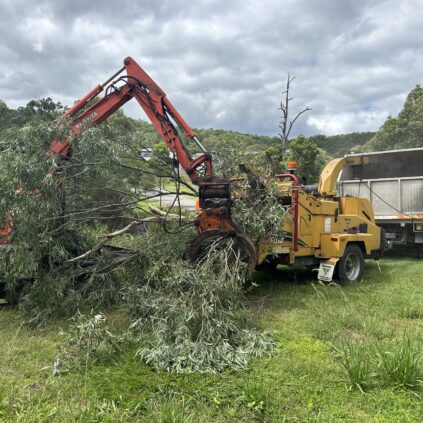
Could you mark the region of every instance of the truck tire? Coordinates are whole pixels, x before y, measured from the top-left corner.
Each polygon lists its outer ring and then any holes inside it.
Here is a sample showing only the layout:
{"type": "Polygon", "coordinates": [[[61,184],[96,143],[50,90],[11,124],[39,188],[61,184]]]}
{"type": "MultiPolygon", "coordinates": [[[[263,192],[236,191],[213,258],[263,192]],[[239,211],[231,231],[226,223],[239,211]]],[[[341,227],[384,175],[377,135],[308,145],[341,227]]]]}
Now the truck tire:
{"type": "Polygon", "coordinates": [[[380,227],[381,232],[380,235],[380,258],[382,258],[386,249],[387,249],[388,244],[387,246],[386,230],[382,227],[380,227]]]}
{"type": "Polygon", "coordinates": [[[336,274],[338,281],[343,285],[354,282],[360,281],[362,277],[364,270],[364,257],[363,253],[361,249],[358,245],[354,244],[349,244],[346,248],[343,257],[339,261],[337,265],[337,270],[336,274]]]}

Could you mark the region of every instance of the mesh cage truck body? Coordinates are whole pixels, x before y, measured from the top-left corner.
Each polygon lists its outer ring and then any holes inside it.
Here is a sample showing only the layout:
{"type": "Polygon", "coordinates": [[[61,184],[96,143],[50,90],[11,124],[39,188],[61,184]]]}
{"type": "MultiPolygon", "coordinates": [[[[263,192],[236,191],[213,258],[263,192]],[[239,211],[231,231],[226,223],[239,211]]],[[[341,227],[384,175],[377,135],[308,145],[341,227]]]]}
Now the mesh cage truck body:
{"type": "Polygon", "coordinates": [[[341,196],[349,196],[369,198],[375,214],[376,223],[386,231],[386,240],[388,247],[409,246],[415,246],[421,259],[423,257],[423,148],[407,149],[355,154],[346,157],[362,156],[364,160],[361,166],[345,166],[340,174],[337,184],[337,188],[341,196]]]}

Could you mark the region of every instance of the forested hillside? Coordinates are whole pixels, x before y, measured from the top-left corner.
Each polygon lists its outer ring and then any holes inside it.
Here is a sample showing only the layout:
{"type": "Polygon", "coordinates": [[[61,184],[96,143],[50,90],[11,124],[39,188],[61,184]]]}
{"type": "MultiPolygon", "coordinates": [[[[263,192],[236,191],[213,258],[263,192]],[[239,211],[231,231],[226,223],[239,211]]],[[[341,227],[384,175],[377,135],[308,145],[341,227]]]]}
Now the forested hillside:
{"type": "Polygon", "coordinates": [[[397,149],[423,147],[423,88],[418,84],[414,89],[410,91],[406,99],[402,110],[397,117],[389,117],[376,134],[364,147],[365,150],[374,151],[397,149]]]}
{"type": "MultiPolygon", "coordinates": [[[[356,133],[331,136],[319,135],[307,137],[300,136],[292,140],[287,156],[283,158],[281,154],[281,142],[278,136],[268,136],[242,133],[217,129],[195,129],[206,148],[212,153],[214,159],[215,173],[228,177],[239,175],[239,164],[242,163],[254,168],[261,174],[279,173],[285,171],[285,164],[287,160],[296,160],[299,164],[299,169],[302,175],[311,183],[317,182],[320,173],[324,165],[333,157],[338,157],[351,152],[354,147],[360,147],[372,137],[374,133],[356,133]]],[[[139,119],[134,119],[125,115],[122,110],[118,110],[107,122],[103,127],[108,137],[117,149],[130,149],[132,154],[144,148],[152,148],[154,156],[162,159],[168,156],[167,150],[156,130],[151,124],[139,119]]],[[[61,115],[65,108],[61,105],[48,98],[39,100],[32,100],[25,107],[21,107],[15,110],[8,107],[4,102],[0,102],[0,141],[8,138],[7,131],[13,131],[35,120],[47,122],[61,115]]],[[[184,139],[184,143],[192,154],[201,152],[191,139],[184,139]]]]}
{"type": "MultiPolygon", "coordinates": [[[[385,150],[392,149],[419,147],[423,146],[423,88],[419,84],[408,94],[402,110],[397,117],[388,117],[378,132],[358,132],[328,136],[321,134],[305,137],[296,137],[291,154],[292,158],[301,161],[302,156],[307,156],[305,149],[311,151],[316,154],[319,164],[312,172],[315,179],[315,174],[323,164],[333,157],[339,157],[352,152],[385,150]],[[304,143],[304,152],[299,146],[304,143]]],[[[277,171],[283,170],[283,163],[280,152],[280,140],[278,136],[268,136],[242,133],[218,129],[197,129],[198,134],[207,148],[214,156],[217,167],[235,172],[235,167],[242,162],[246,162],[263,169],[269,166],[269,157],[277,171]]],[[[127,143],[129,139],[134,148],[153,148],[157,154],[164,148],[159,147],[161,139],[152,125],[140,119],[134,119],[125,115],[122,111],[118,111],[109,120],[107,125],[109,133],[117,143],[127,143]]],[[[6,103],[0,100],[0,141],[5,138],[5,134],[7,130],[21,127],[35,119],[48,121],[63,114],[64,108],[60,103],[55,103],[51,98],[37,100],[32,100],[26,106],[15,109],[9,108],[6,103]]],[[[186,144],[192,153],[197,153],[196,146],[189,140],[185,140],[186,144]]]]}
{"type": "Polygon", "coordinates": [[[371,139],[375,134],[375,132],[355,132],[348,134],[342,134],[330,136],[322,135],[317,135],[309,137],[317,146],[317,147],[322,149],[334,157],[339,157],[351,153],[354,149],[363,145],[371,139]]]}
{"type": "MultiPolygon", "coordinates": [[[[261,159],[267,151],[276,155],[280,144],[280,139],[276,136],[271,137],[262,135],[248,134],[218,129],[197,129],[198,134],[207,148],[218,157],[231,157],[236,155],[242,159],[243,157],[261,159]]],[[[0,100],[0,137],[7,129],[20,127],[36,117],[46,120],[50,120],[52,116],[59,116],[64,110],[62,105],[48,98],[29,102],[26,106],[15,109],[9,108],[6,103],[0,100]]],[[[125,116],[122,112],[118,112],[108,121],[115,137],[132,137],[138,139],[140,146],[151,147],[160,142],[160,138],[152,125],[144,121],[135,119],[125,116]]],[[[308,138],[319,148],[335,157],[349,153],[353,147],[363,145],[375,134],[370,132],[362,133],[343,134],[334,136],[316,135],[308,138]]]]}

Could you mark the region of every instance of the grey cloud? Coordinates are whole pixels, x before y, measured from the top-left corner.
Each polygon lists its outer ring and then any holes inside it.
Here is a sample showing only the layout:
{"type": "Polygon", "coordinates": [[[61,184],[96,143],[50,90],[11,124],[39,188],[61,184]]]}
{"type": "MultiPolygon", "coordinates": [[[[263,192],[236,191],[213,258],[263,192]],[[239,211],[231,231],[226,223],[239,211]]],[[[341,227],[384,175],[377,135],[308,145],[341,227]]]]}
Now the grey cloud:
{"type": "MultiPolygon", "coordinates": [[[[101,1],[69,0],[0,0],[0,97],[13,107],[23,105],[32,98],[52,96],[55,100],[70,104],[119,68],[125,56],[132,55],[162,87],[191,126],[221,128],[275,135],[278,129],[280,96],[287,71],[297,77],[293,86],[293,112],[309,105],[313,109],[297,124],[294,134],[332,133],[378,129],[388,114],[398,113],[407,92],[422,79],[423,64],[421,23],[423,16],[423,5],[417,0],[404,1],[324,0],[319,1],[295,0],[233,0],[163,1],[105,0],[101,1]]],[[[141,116],[135,104],[126,109],[132,116],[141,116]]]]}

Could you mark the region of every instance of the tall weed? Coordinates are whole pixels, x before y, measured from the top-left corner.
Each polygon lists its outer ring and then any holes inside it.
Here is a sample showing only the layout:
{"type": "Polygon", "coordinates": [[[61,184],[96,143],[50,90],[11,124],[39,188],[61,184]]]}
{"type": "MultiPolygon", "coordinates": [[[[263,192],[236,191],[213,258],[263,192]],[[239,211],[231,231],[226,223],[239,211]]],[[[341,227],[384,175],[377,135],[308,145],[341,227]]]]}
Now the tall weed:
{"type": "Polygon", "coordinates": [[[423,353],[419,347],[413,344],[408,336],[405,336],[394,343],[384,344],[380,341],[375,339],[372,344],[355,343],[351,341],[342,341],[341,346],[336,349],[340,363],[347,376],[352,388],[358,389],[362,391],[369,387],[372,381],[388,386],[408,388],[415,388],[423,384],[423,374],[421,365],[423,361],[423,353]]]}
{"type": "Polygon", "coordinates": [[[358,389],[362,392],[369,385],[372,374],[372,368],[369,351],[365,345],[348,341],[343,341],[340,347],[337,349],[338,355],[341,365],[346,373],[352,388],[358,389]]]}
{"type": "Polygon", "coordinates": [[[423,353],[421,349],[412,344],[409,336],[404,336],[402,340],[388,347],[384,347],[379,341],[375,341],[375,345],[378,362],[378,371],[382,379],[386,384],[401,387],[408,387],[413,388],[423,383],[423,375],[421,365],[423,358],[423,353]]]}
{"type": "Polygon", "coordinates": [[[195,421],[193,414],[188,410],[186,403],[184,398],[178,399],[174,396],[169,396],[169,398],[159,404],[155,403],[151,409],[150,413],[148,415],[149,422],[154,423],[194,423],[195,421]]]}

